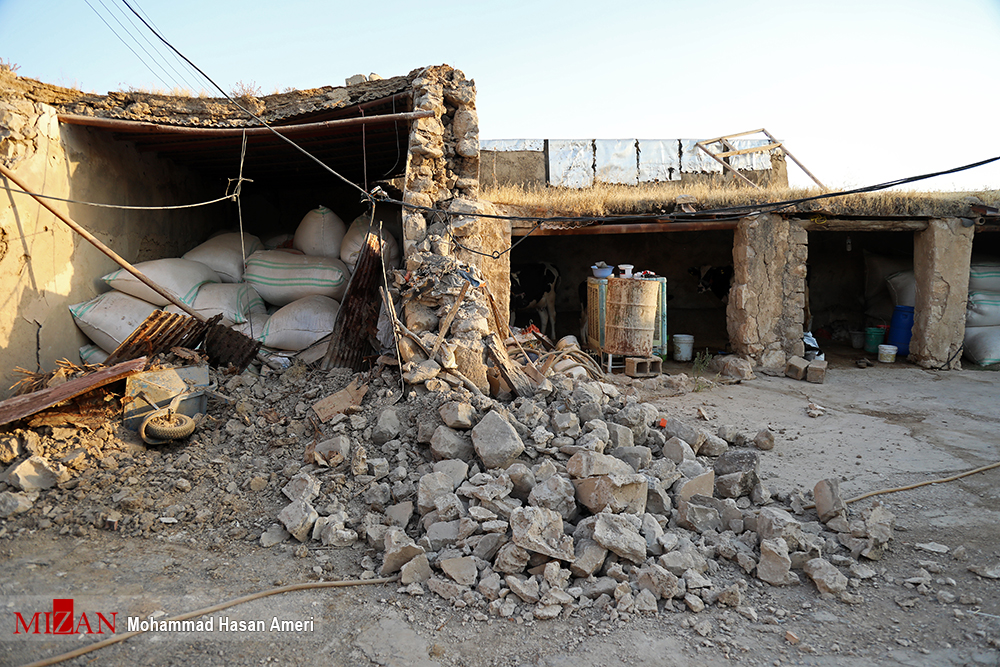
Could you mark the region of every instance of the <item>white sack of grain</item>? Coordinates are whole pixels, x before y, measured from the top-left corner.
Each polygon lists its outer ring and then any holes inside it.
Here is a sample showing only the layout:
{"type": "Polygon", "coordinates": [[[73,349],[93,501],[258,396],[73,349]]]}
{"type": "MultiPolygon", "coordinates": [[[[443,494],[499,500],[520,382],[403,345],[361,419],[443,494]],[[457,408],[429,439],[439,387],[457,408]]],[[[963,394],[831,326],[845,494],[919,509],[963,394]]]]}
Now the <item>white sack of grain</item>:
{"type": "MultiPolygon", "coordinates": [[[[246,322],[250,313],[255,312],[266,312],[266,307],[262,299],[257,293],[253,286],[247,283],[211,283],[203,285],[200,289],[191,307],[207,319],[221,313],[223,317],[219,323],[225,326],[229,326],[246,322]]],[[[165,310],[170,313],[188,315],[186,311],[174,305],[170,305],[165,310]]]]}
{"type": "Polygon", "coordinates": [[[395,238],[384,226],[380,232],[378,219],[370,225],[371,217],[367,214],[362,214],[353,221],[342,241],[340,258],[349,268],[353,272],[368,230],[370,226],[373,233],[384,240],[383,254],[388,268],[398,268],[400,260],[399,246],[395,238]]]}
{"type": "MultiPolygon", "coordinates": [[[[218,274],[210,267],[200,262],[179,258],[165,258],[140,263],[133,266],[151,281],[187,305],[192,304],[201,286],[208,283],[217,283],[221,282],[218,274]]],[[[124,269],[120,269],[101,278],[112,288],[131,295],[157,306],[164,306],[171,303],[124,269]]]]}
{"type": "Polygon", "coordinates": [[[244,279],[254,287],[258,293],[267,303],[283,306],[306,296],[319,295],[337,299],[342,297],[346,289],[350,274],[345,264],[338,259],[300,254],[278,250],[255,252],[248,260],[244,279]]]}
{"type": "Polygon", "coordinates": [[[99,295],[93,299],[68,307],[75,322],[82,332],[95,344],[108,353],[113,351],[152,313],[157,310],[157,306],[126,293],[113,290],[99,295]]]}
{"type": "Polygon", "coordinates": [[[916,289],[915,275],[913,270],[908,270],[895,273],[887,277],[886,280],[892,300],[894,306],[904,306],[915,307],[916,289]]]}
{"type": "Polygon", "coordinates": [[[338,215],[323,205],[308,212],[303,218],[296,230],[293,241],[293,247],[307,255],[334,258],[340,258],[341,244],[346,231],[346,225],[338,215]]]}
{"type": "Polygon", "coordinates": [[[969,327],[965,328],[964,347],[964,356],[978,365],[985,366],[1000,363],[1000,326],[990,326],[988,327],[969,327]]]}
{"type": "Polygon", "coordinates": [[[298,351],[306,348],[325,336],[331,333],[340,305],[337,301],[328,297],[314,295],[297,300],[281,308],[268,319],[262,331],[254,337],[268,347],[277,349],[298,351]]]}
{"type": "Polygon", "coordinates": [[[970,268],[969,292],[1000,292],[1000,260],[974,260],[970,268]]]}
{"type": "Polygon", "coordinates": [[[89,344],[79,348],[79,353],[81,360],[84,364],[94,365],[104,363],[110,354],[94,344],[89,344]]]}
{"type": "Polygon", "coordinates": [[[181,258],[203,263],[215,271],[223,283],[237,283],[241,281],[244,268],[244,258],[263,248],[262,244],[259,238],[251,234],[229,233],[223,233],[211,238],[184,254],[181,258]]]}
{"type": "Polygon", "coordinates": [[[966,327],[985,327],[1000,326],[1000,292],[971,292],[968,296],[966,316],[966,327]]]}
{"type": "Polygon", "coordinates": [[[233,325],[232,329],[251,338],[257,338],[263,331],[271,315],[265,311],[260,312],[256,311],[250,313],[246,321],[233,325]]]}

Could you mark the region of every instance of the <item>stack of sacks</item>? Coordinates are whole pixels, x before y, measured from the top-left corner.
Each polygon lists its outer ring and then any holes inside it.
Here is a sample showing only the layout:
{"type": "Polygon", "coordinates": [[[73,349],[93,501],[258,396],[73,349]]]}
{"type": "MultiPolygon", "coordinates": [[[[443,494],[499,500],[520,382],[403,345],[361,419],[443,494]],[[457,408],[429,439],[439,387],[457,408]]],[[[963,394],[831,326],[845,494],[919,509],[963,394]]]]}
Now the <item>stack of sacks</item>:
{"type": "Polygon", "coordinates": [[[384,241],[383,254],[387,268],[399,268],[400,262],[399,246],[395,238],[390,232],[389,227],[392,223],[386,219],[385,213],[377,210],[374,220],[370,214],[364,213],[358,216],[351,224],[344,237],[341,245],[340,258],[353,273],[363,244],[369,229],[377,236],[384,241]]]}
{"type": "Polygon", "coordinates": [[[1000,260],[976,261],[971,264],[964,344],[964,354],[970,360],[979,365],[984,366],[1000,363],[1000,260]]]}
{"type": "MultiPolygon", "coordinates": [[[[347,265],[339,259],[347,226],[331,209],[321,206],[305,214],[292,239],[291,248],[282,247],[257,251],[247,259],[244,278],[269,305],[278,307],[269,318],[252,316],[248,322],[238,325],[236,329],[262,342],[266,348],[293,351],[305,349],[332,332],[334,322],[351,275],[347,265]]],[[[276,237],[268,243],[283,239],[276,237]]]]}

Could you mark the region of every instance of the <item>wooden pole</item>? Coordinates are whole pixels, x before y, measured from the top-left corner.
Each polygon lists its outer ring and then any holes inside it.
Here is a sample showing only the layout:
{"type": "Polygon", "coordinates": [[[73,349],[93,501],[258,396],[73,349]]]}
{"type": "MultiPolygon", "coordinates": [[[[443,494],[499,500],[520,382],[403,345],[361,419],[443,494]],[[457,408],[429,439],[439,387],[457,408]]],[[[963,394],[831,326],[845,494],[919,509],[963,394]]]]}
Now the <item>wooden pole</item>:
{"type": "MultiPolygon", "coordinates": [[[[817,185],[824,190],[828,190],[825,185],[818,180],[798,159],[796,159],[786,147],[782,146],[782,149],[785,154],[794,161],[796,165],[800,167],[817,185]]],[[[764,129],[760,130],[773,142],[778,143],[776,139],[768,132],[764,129]]]]}
{"type": "Polygon", "coordinates": [[[158,294],[193,317],[202,322],[208,321],[204,316],[152,281],[80,225],[57,210],[45,200],[33,193],[7,168],[0,164],[0,174],[16,185],[31,196],[41,205],[124,269],[158,294]]]}

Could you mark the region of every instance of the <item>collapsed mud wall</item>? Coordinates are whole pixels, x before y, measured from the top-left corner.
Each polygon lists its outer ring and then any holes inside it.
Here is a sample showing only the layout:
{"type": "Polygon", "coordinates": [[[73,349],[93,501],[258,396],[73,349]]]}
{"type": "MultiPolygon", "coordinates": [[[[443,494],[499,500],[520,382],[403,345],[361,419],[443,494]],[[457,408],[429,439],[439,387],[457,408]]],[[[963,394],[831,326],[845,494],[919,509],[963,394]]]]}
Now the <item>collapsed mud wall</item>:
{"type": "MultiPolygon", "coordinates": [[[[78,349],[86,340],[73,323],[68,306],[89,299],[106,289],[97,279],[117,266],[28,196],[0,188],[0,285],[4,286],[0,300],[0,398],[19,377],[12,369],[52,370],[57,359],[79,360],[78,349]]],[[[100,203],[153,206],[204,201],[220,196],[189,172],[87,128],[60,125],[55,108],[36,102],[14,90],[9,79],[15,76],[7,71],[0,76],[0,89],[5,90],[0,106],[0,161],[35,192],[61,198],[100,203]]],[[[51,204],[86,228],[131,263],[180,254],[203,239],[206,231],[220,226],[224,203],[205,208],[176,211],[130,211],[93,207],[52,200],[51,204]]]]}

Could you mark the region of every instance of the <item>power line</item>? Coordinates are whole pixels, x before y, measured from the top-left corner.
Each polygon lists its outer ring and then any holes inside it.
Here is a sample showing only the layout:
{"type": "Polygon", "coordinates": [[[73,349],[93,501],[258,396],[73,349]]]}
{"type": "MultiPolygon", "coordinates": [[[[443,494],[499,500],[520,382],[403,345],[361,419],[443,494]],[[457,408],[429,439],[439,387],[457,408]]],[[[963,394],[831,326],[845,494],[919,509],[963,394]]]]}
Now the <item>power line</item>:
{"type": "Polygon", "coordinates": [[[114,29],[95,8],[90,2],[90,0],[85,0],[86,3],[117,38],[122,42],[151,73],[156,78],[166,87],[170,87],[139,55],[114,29]]]}
{"type": "MultiPolygon", "coordinates": [[[[123,33],[129,37],[146,55],[159,69],[165,76],[173,82],[173,87],[179,88],[180,84],[173,78],[153,55],[138,40],[105,2],[105,0],[98,0],[108,13],[122,29],[123,33]]],[[[172,87],[164,82],[168,89],[172,87]]]]}

